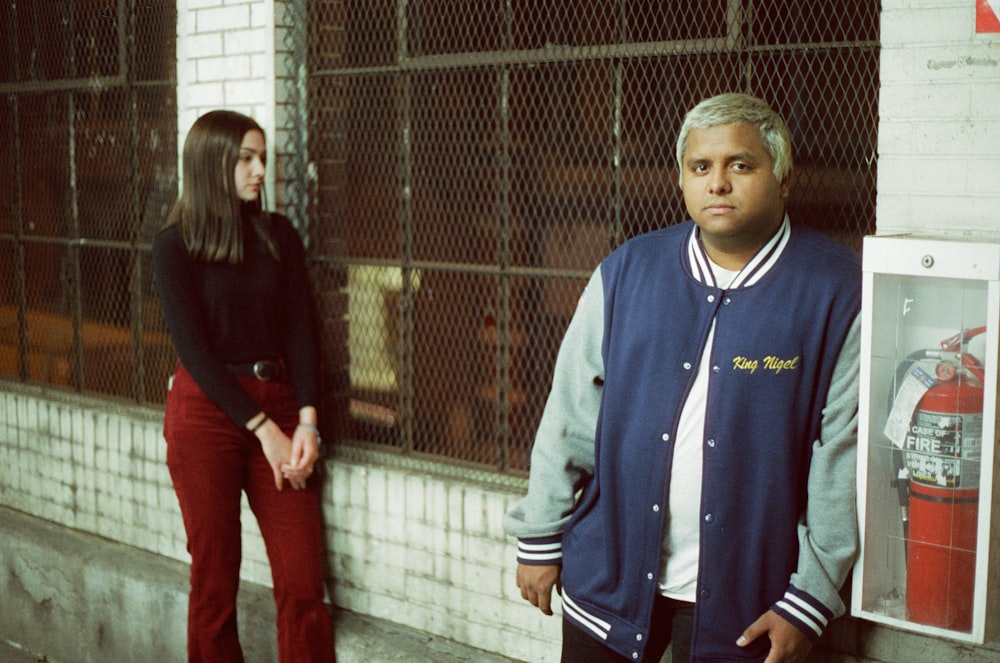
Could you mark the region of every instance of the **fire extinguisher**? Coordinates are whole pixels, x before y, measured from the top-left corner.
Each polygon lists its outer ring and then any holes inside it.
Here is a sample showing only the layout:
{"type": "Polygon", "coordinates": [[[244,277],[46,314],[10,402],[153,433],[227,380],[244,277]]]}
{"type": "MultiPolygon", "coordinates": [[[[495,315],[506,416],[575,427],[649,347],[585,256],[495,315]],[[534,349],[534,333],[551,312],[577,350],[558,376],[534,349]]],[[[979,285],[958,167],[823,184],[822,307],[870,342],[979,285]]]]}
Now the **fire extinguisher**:
{"type": "Polygon", "coordinates": [[[969,340],[985,331],[985,326],[966,330],[941,342],[940,349],[918,351],[908,356],[898,369],[896,389],[915,364],[923,360],[935,360],[933,379],[925,380],[928,387],[913,409],[905,439],[895,453],[898,473],[896,482],[902,508],[903,532],[906,549],[906,598],[907,618],[913,622],[960,631],[971,631],[974,588],[985,370],[981,362],[963,350],[969,340]]]}

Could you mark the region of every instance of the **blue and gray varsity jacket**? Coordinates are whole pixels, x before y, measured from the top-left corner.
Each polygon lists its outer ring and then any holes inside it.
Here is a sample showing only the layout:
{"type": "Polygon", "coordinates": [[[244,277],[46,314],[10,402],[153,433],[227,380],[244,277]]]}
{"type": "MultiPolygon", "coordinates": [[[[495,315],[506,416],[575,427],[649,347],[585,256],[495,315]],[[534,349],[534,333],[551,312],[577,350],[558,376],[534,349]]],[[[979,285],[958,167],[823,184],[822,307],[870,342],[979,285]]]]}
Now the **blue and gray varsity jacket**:
{"type": "Polygon", "coordinates": [[[704,441],[699,564],[692,661],[763,661],[769,648],[766,637],[741,650],[735,643],[741,632],[770,608],[815,640],[844,607],[838,593],[856,556],[855,467],[857,391],[857,319],[860,306],[861,263],[855,252],[809,229],[786,222],[727,290],[715,286],[690,222],[634,238],[611,254],[594,274],[560,348],[552,389],[535,440],[528,494],[505,518],[506,531],[519,538],[519,562],[531,564],[562,563],[563,616],[625,656],[641,661],[658,584],[673,445],[677,424],[714,319],[704,441]]]}

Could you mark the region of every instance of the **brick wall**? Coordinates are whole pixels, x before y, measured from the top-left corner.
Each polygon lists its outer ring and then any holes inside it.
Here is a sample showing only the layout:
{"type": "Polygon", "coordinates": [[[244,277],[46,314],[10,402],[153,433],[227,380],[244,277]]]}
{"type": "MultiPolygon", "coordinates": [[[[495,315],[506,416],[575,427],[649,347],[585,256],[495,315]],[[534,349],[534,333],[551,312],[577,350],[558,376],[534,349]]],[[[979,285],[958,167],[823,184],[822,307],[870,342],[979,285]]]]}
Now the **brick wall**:
{"type": "MultiPolygon", "coordinates": [[[[558,618],[547,618],[521,600],[514,583],[513,547],[502,531],[501,517],[523,491],[519,481],[509,486],[494,477],[357,449],[345,449],[327,460],[323,506],[330,572],[328,589],[334,605],[416,628],[429,634],[534,663],[558,660],[558,618]]],[[[165,557],[188,562],[183,526],[165,462],[165,445],[161,433],[161,410],[109,403],[101,399],[58,393],[0,380],[0,483],[0,504],[60,525],[89,532],[165,557]]],[[[244,498],[242,578],[270,587],[270,571],[259,530],[244,498]]]]}
{"type": "Polygon", "coordinates": [[[995,235],[1000,226],[1000,34],[975,34],[975,0],[883,0],[877,217],[878,234],[909,232],[924,234],[995,235]]]}
{"type": "MultiPolygon", "coordinates": [[[[546,618],[522,601],[514,588],[512,543],[501,532],[500,517],[524,487],[434,463],[407,463],[393,456],[346,448],[327,461],[328,479],[324,502],[330,556],[331,598],[342,607],[422,629],[431,634],[533,662],[558,661],[559,618],[546,618]]],[[[973,33],[974,0],[903,1],[883,0],[878,232],[988,233],[1000,227],[1000,158],[1000,39],[973,33]]],[[[188,561],[180,517],[165,465],[159,411],[0,383],[0,504],[70,527],[87,531],[174,559],[188,561]]],[[[275,3],[264,1],[181,0],[178,4],[178,92],[180,139],[197,116],[209,108],[225,107],[253,114],[274,139],[278,50],[275,3]]],[[[827,641],[830,661],[997,661],[998,646],[975,648],[850,620],[840,620],[827,641]]],[[[268,563],[251,513],[244,511],[244,578],[270,585],[268,563]]]]}
{"type": "Polygon", "coordinates": [[[558,661],[559,621],[545,617],[522,600],[514,582],[513,546],[502,530],[502,516],[522,493],[522,486],[507,486],[484,477],[481,482],[467,472],[451,471],[431,463],[401,465],[391,457],[350,449],[331,464],[331,479],[326,504],[330,557],[333,562],[336,604],[353,611],[378,617],[524,661],[558,661]]]}
{"type": "MultiPolygon", "coordinates": [[[[254,118],[266,133],[268,154],[276,156],[275,139],[276,55],[275,2],[268,0],[248,0],[241,2],[221,0],[178,0],[177,12],[178,145],[180,149],[190,127],[198,117],[209,110],[226,109],[240,112],[254,118]]],[[[277,167],[268,167],[265,185],[269,194],[274,197],[277,167]]]]}
{"type": "MultiPolygon", "coordinates": [[[[1000,34],[976,34],[976,0],[883,0],[881,29],[880,106],[877,217],[877,234],[947,235],[996,241],[1000,227],[1000,34]]],[[[894,660],[960,660],[965,654],[988,660],[1000,660],[997,643],[981,648],[962,648],[947,640],[935,640],[909,634],[896,636],[902,643],[894,660]],[[938,648],[930,655],[929,643],[938,648]]],[[[1000,502],[994,487],[993,513],[1000,511],[1000,502]]],[[[995,587],[998,570],[993,569],[989,583],[995,587]]],[[[997,546],[993,547],[992,565],[996,567],[997,546]]]]}

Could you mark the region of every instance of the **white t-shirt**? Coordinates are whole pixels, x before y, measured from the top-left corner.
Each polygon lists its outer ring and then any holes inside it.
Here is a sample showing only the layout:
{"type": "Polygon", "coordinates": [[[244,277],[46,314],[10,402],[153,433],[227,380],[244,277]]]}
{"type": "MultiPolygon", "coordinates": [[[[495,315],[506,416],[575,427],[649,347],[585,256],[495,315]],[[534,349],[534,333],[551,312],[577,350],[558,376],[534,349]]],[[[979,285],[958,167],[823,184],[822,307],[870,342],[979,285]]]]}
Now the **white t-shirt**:
{"type": "MultiPolygon", "coordinates": [[[[696,601],[700,535],[700,512],[702,477],[703,449],[710,358],[713,345],[715,325],[713,321],[698,368],[694,383],[680,415],[671,470],[667,523],[664,539],[659,587],[661,594],[672,599],[690,602],[696,601]]],[[[728,287],[738,273],[711,263],[716,282],[722,288],[728,287]]]]}

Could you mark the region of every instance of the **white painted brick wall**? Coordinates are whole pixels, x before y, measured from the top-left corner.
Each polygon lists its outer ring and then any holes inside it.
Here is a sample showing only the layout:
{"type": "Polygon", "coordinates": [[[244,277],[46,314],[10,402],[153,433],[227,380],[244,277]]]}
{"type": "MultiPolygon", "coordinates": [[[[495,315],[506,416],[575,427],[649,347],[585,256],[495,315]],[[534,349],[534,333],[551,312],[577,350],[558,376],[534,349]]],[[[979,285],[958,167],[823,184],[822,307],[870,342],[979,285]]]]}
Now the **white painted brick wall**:
{"type": "Polygon", "coordinates": [[[1000,35],[975,34],[975,0],[887,0],[883,3],[878,181],[877,224],[878,234],[900,233],[993,236],[1000,227],[1000,35]]]}
{"type": "Polygon", "coordinates": [[[177,3],[178,11],[177,59],[178,145],[182,145],[191,124],[205,112],[216,109],[234,110],[253,117],[265,131],[267,151],[272,157],[265,179],[268,200],[274,201],[276,183],[275,150],[275,25],[274,2],[270,0],[181,0],[177,3]]]}
{"type": "Polygon", "coordinates": [[[326,501],[328,530],[327,540],[336,577],[334,602],[349,609],[402,623],[438,635],[527,661],[558,661],[559,618],[547,618],[521,600],[514,581],[513,544],[502,532],[502,516],[521,493],[433,473],[352,462],[333,462],[326,501]]]}
{"type": "MultiPolygon", "coordinates": [[[[350,449],[327,462],[323,506],[333,602],[344,608],[389,620],[519,660],[542,663],[558,661],[559,617],[547,618],[521,599],[514,580],[514,544],[503,533],[501,519],[522,491],[462,478],[461,472],[429,463],[417,468],[393,467],[374,454],[350,449]]],[[[0,380],[0,481],[0,505],[188,563],[183,526],[166,465],[161,410],[112,404],[100,399],[53,393],[0,380]]],[[[270,587],[270,569],[256,522],[244,499],[242,516],[244,549],[241,576],[270,587]]]]}
{"type": "MultiPolygon", "coordinates": [[[[329,464],[323,503],[334,601],[339,605],[519,659],[542,663],[558,660],[559,617],[547,618],[521,600],[514,581],[513,546],[501,530],[501,516],[519,495],[512,491],[429,471],[388,466],[371,457],[338,458],[329,464]]],[[[973,0],[883,0],[883,8],[877,225],[879,232],[994,232],[1000,225],[1000,39],[973,34],[973,0]]],[[[176,559],[187,560],[182,523],[165,465],[160,412],[71,396],[49,395],[22,385],[0,386],[0,504],[176,559]]],[[[272,151],[279,106],[276,65],[282,44],[273,1],[182,0],[178,4],[178,92],[180,140],[198,114],[220,106],[249,113],[266,128],[272,151]]],[[[244,503],[244,578],[270,585],[268,562],[253,517],[244,503]]],[[[871,633],[891,635],[902,655],[917,661],[907,635],[876,628],[871,633]]]]}

